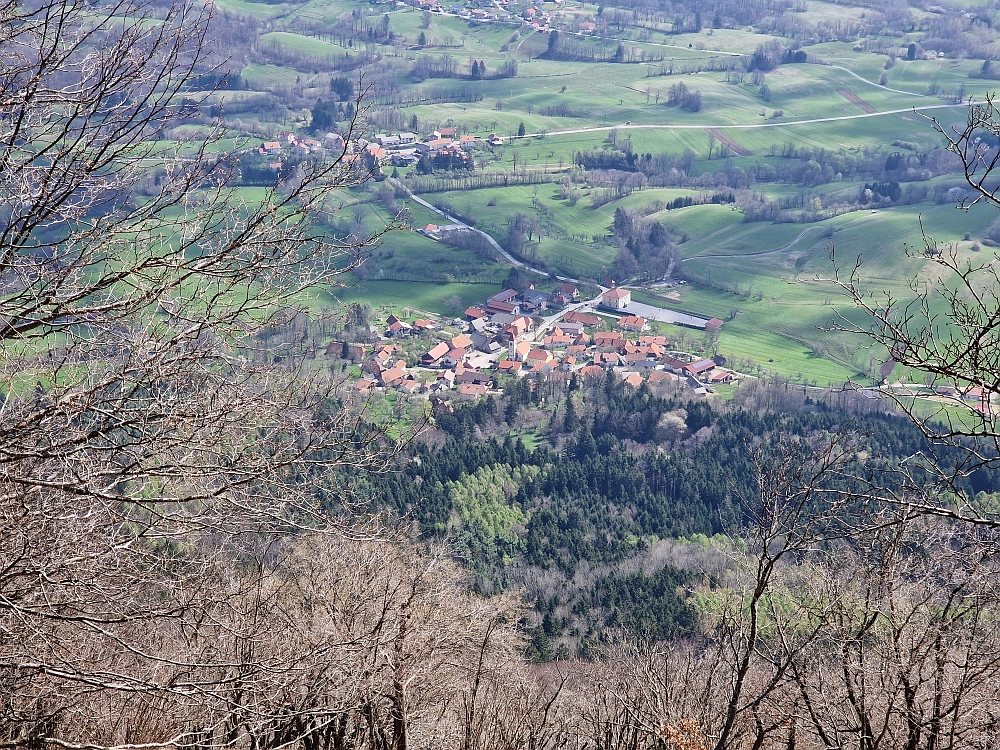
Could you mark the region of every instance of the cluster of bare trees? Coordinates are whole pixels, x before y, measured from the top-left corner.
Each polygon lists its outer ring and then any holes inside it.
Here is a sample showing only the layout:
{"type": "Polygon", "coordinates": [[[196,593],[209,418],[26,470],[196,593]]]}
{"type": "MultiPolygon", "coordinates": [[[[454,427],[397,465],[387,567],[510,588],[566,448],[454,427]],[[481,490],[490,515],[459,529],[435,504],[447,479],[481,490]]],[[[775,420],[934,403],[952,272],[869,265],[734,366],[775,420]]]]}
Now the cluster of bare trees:
{"type": "Polygon", "coordinates": [[[584,732],[615,738],[598,747],[899,748],[987,747],[998,742],[998,706],[994,695],[1000,669],[1000,600],[997,589],[997,539],[993,532],[883,506],[872,516],[858,494],[842,491],[846,479],[859,480],[850,443],[833,439],[817,450],[788,442],[777,449],[760,449],[759,495],[747,505],[752,521],[717,586],[701,586],[704,639],[653,647],[626,642],[588,672],[596,698],[583,709],[584,732]],[[824,503],[821,497],[829,493],[836,502],[824,503]]]}
{"type": "Polygon", "coordinates": [[[266,639],[279,650],[258,660],[257,648],[278,617],[261,621],[254,601],[279,603],[264,577],[253,572],[260,540],[304,527],[318,534],[329,524],[310,488],[318,466],[380,463],[393,444],[360,410],[328,408],[339,384],[327,373],[275,363],[257,333],[293,315],[306,293],[356,265],[376,236],[334,241],[317,231],[310,219],[329,188],[349,186],[367,177],[358,163],[342,158],[302,165],[284,182],[251,198],[231,186],[244,147],[222,148],[222,130],[205,128],[186,142],[159,148],[158,134],[188,111],[184,85],[206,68],[209,10],[185,4],[26,2],[7,0],[0,7],[0,651],[0,736],[10,745],[63,741],[96,744],[167,742],[224,718],[231,738],[251,732],[254,712],[274,716],[284,710],[280,690],[253,688],[265,680],[282,680],[277,664],[308,666],[276,636],[266,639]],[[133,190],[154,169],[161,175],[155,192],[133,190]]]}

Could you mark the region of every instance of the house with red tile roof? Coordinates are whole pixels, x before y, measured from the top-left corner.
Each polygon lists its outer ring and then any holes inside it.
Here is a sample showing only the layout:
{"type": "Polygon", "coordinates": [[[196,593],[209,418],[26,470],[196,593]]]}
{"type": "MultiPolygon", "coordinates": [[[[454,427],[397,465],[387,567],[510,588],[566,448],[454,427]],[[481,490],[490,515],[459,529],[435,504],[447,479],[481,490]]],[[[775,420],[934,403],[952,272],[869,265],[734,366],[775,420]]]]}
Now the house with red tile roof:
{"type": "Polygon", "coordinates": [[[388,337],[406,336],[412,334],[412,326],[404,321],[400,320],[393,315],[392,314],[389,318],[385,334],[388,337]]]}
{"type": "Polygon", "coordinates": [[[586,378],[603,378],[605,375],[605,371],[602,367],[595,365],[584,366],[576,372],[586,378]]]}
{"type": "Polygon", "coordinates": [[[634,372],[629,375],[625,378],[623,382],[631,387],[636,388],[640,386],[644,381],[644,380],[640,374],[634,372]]]}
{"type": "Polygon", "coordinates": [[[451,348],[444,357],[442,361],[442,364],[449,367],[455,366],[464,361],[467,354],[466,348],[451,348]]]}
{"type": "Polygon", "coordinates": [[[389,369],[384,370],[377,375],[382,386],[391,387],[399,384],[409,376],[405,369],[393,367],[389,369]]]}
{"type": "Polygon", "coordinates": [[[514,361],[524,361],[532,348],[531,343],[526,341],[521,341],[516,343],[512,342],[510,347],[509,358],[514,361]]]}
{"type": "Polygon", "coordinates": [[[473,348],[474,343],[472,338],[467,334],[463,333],[456,336],[451,339],[451,344],[453,348],[457,348],[468,349],[473,348]]]}
{"type": "Polygon", "coordinates": [[[565,335],[559,335],[554,334],[543,337],[543,346],[547,349],[558,349],[565,348],[571,345],[573,341],[572,337],[565,335]]]}
{"type": "Polygon", "coordinates": [[[577,322],[587,326],[596,326],[600,324],[601,318],[594,314],[573,311],[566,314],[563,319],[569,322],[577,322]]]}
{"type": "Polygon", "coordinates": [[[618,320],[617,324],[619,328],[630,331],[636,332],[640,332],[648,328],[647,320],[639,316],[624,316],[618,320]]]}
{"type": "Polygon", "coordinates": [[[450,350],[451,348],[446,342],[440,342],[422,356],[421,363],[425,365],[430,365],[438,363],[450,350]]]}
{"type": "Polygon", "coordinates": [[[678,374],[680,374],[684,372],[687,365],[684,361],[671,356],[666,356],[661,359],[661,362],[666,369],[678,374]]]}
{"type": "Polygon", "coordinates": [[[477,307],[472,306],[466,309],[464,314],[467,320],[476,320],[487,316],[487,313],[483,310],[477,307]]]}
{"type": "Polygon", "coordinates": [[[601,348],[618,348],[624,345],[624,338],[622,334],[618,332],[596,332],[593,337],[594,346],[601,348]]]}
{"type": "Polygon", "coordinates": [[[648,380],[650,384],[654,384],[664,382],[670,382],[679,380],[678,376],[671,373],[660,371],[655,371],[650,373],[648,380]]]}
{"type": "Polygon", "coordinates": [[[413,394],[422,388],[422,384],[411,375],[397,386],[400,391],[409,394],[413,394]]]}
{"type": "Polygon", "coordinates": [[[526,365],[535,366],[549,363],[553,361],[553,357],[551,353],[545,350],[539,349],[531,349],[527,354],[525,358],[526,365]]]}
{"type": "Polygon", "coordinates": [[[598,352],[594,354],[593,359],[595,365],[601,365],[607,368],[613,367],[618,365],[622,362],[620,356],[615,352],[598,352]]]}

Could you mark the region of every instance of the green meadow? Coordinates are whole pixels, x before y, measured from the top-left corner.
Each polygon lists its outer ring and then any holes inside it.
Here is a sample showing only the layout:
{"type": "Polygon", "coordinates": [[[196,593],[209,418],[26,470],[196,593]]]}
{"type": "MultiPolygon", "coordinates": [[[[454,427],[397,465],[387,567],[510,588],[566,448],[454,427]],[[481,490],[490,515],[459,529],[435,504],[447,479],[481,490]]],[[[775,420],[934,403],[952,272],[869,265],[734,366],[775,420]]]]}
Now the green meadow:
{"type": "MultiPolygon", "coordinates": [[[[746,222],[742,212],[729,205],[700,205],[663,211],[655,202],[730,188],[705,182],[700,189],[643,185],[614,196],[608,186],[593,183],[574,162],[581,151],[623,150],[639,154],[695,154],[690,174],[709,177],[736,167],[747,173],[787,164],[786,151],[924,154],[943,145],[934,123],[948,129],[965,122],[967,97],[984,98],[999,82],[978,77],[984,61],[960,56],[906,60],[907,43],[919,41],[936,14],[911,7],[914,29],[903,36],[874,31],[867,39],[835,39],[833,31],[795,39],[727,22],[720,27],[674,34],[669,18],[602,27],[599,5],[573,2],[540,6],[579,57],[555,59],[548,53],[549,35],[515,19],[486,23],[395,4],[367,5],[347,0],[313,0],[300,5],[218,0],[219,8],[258,19],[262,25],[258,45],[283,52],[280,57],[252,56],[241,72],[250,90],[211,95],[205,102],[234,104],[258,90],[284,97],[294,89],[307,103],[291,108],[280,126],[309,131],[309,101],[328,96],[330,78],[365,74],[365,70],[329,68],[333,57],[365,50],[377,57],[381,77],[391,76],[404,99],[399,106],[372,105],[373,130],[407,129],[415,116],[421,134],[448,125],[481,138],[493,132],[505,139],[498,147],[476,146],[476,172],[500,175],[540,174],[542,184],[430,192],[422,198],[463,214],[504,246],[511,221],[524,216],[538,231],[523,249],[527,260],[576,279],[601,281],[610,275],[618,249],[611,232],[616,210],[630,209],[665,226],[679,256],[675,272],[690,282],[673,290],[678,308],[728,320],[713,345],[736,360],[806,382],[824,384],[867,377],[881,352],[866,351],[859,338],[836,330],[838,320],[865,322],[827,278],[862,257],[861,274],[867,288],[906,297],[909,279],[936,284],[939,268],[920,255],[924,232],[972,260],[991,257],[982,240],[997,214],[982,205],[967,213],[936,199],[959,181],[958,174],[935,174],[907,184],[926,187],[928,199],[916,204],[853,211],[807,223],[746,222]],[[388,22],[393,39],[350,44],[321,30],[356,16],[375,26],[388,22]],[[757,72],[732,73],[767,43],[806,51],[809,63],[781,63],[757,72]],[[446,54],[456,67],[458,78],[414,79],[410,72],[423,56],[440,60],[446,54]],[[667,105],[678,84],[701,94],[698,112],[667,105]],[[492,73],[509,60],[518,64],[516,78],[495,79],[492,73]],[[486,63],[486,79],[469,81],[472,61],[486,63]],[[598,25],[592,37],[576,32],[582,20],[598,25]],[[710,128],[737,146],[724,150],[710,128]],[[624,55],[616,61],[609,58],[619,43],[624,55]]],[[[508,272],[508,266],[429,239],[412,230],[388,234],[335,299],[447,312],[445,301],[480,302],[508,272]]],[[[821,206],[849,203],[864,189],[865,179],[838,179],[822,184],[757,182],[749,190],[791,206],[818,201],[821,206]]],[[[393,218],[370,190],[339,191],[326,202],[332,217],[374,230],[393,218]]],[[[862,27],[870,10],[844,3],[807,0],[787,14],[803,28],[862,27]]],[[[418,203],[396,199],[407,208],[411,228],[443,221],[418,203]]],[[[415,173],[412,166],[394,171],[404,181],[415,173]]],[[[203,126],[186,126],[195,138],[203,126]]]]}

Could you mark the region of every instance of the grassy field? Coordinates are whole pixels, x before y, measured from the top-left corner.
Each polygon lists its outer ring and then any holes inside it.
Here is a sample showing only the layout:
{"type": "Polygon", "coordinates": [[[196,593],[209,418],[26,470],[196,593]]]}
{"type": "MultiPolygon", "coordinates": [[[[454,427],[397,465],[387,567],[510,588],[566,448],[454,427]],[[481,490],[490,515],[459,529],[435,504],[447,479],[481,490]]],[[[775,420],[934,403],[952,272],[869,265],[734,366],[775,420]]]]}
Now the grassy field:
{"type": "Polygon", "coordinates": [[[380,310],[400,312],[406,307],[444,315],[455,314],[445,302],[456,295],[462,300],[462,306],[459,313],[467,307],[482,302],[486,297],[502,290],[499,285],[450,283],[415,283],[371,280],[362,282],[354,279],[347,279],[343,288],[332,289],[324,294],[325,300],[332,304],[337,303],[364,302],[380,310]]]}
{"type": "MultiPolygon", "coordinates": [[[[830,250],[846,266],[861,256],[863,281],[872,289],[908,295],[907,279],[936,283],[938,267],[905,251],[922,246],[921,228],[940,242],[953,243],[964,258],[986,258],[986,248],[973,252],[997,214],[984,207],[966,213],[933,201],[848,213],[808,224],[745,222],[743,214],[724,204],[651,212],[650,203],[696,194],[697,190],[648,186],[612,201],[573,164],[579,151],[623,149],[640,155],[695,153],[690,175],[702,175],[708,190],[724,171],[785,167],[787,151],[925,154],[943,143],[930,118],[948,128],[965,120],[961,97],[984,97],[998,82],[978,77],[983,59],[932,57],[905,60],[906,44],[919,41],[938,15],[911,7],[914,25],[905,37],[878,31],[861,40],[830,30],[865,26],[870,10],[834,2],[807,0],[787,15],[801,28],[824,29],[798,39],[809,61],[735,75],[723,69],[769,44],[792,46],[792,37],[774,36],[747,24],[675,34],[665,19],[603,26],[598,5],[572,2],[543,7],[575,50],[609,57],[621,41],[620,60],[549,59],[549,35],[516,20],[488,24],[391,4],[367,6],[348,0],[311,0],[301,5],[219,0],[220,9],[259,19],[261,48],[282,52],[271,57],[251,55],[242,73],[251,90],[208,95],[204,103],[231,103],[262,90],[283,98],[292,90],[307,103],[288,109],[268,133],[271,138],[282,128],[307,129],[310,102],[329,95],[329,79],[361,72],[331,67],[334,57],[365,50],[377,56],[378,75],[391,80],[405,100],[397,106],[373,105],[377,130],[404,129],[415,115],[421,134],[448,124],[480,137],[496,132],[507,140],[502,146],[477,150],[477,170],[497,173],[542,172],[547,184],[428,193],[424,198],[475,219],[476,225],[504,245],[510,221],[520,214],[535,221],[542,233],[524,248],[529,260],[578,279],[606,279],[618,250],[610,235],[616,209],[627,208],[664,224],[681,257],[677,271],[693,282],[680,289],[679,308],[728,320],[714,345],[736,360],[807,382],[838,383],[850,377],[866,377],[881,353],[864,350],[857,339],[830,328],[839,316],[862,322],[832,285],[815,281],[834,273],[830,250]],[[410,72],[421,57],[439,58],[450,55],[461,76],[468,76],[472,60],[484,61],[490,74],[506,61],[518,61],[515,79],[414,79],[410,72]],[[356,40],[352,46],[321,29],[355,17],[378,26],[385,16],[392,31],[391,43],[356,40]],[[701,93],[700,112],[666,106],[671,90],[679,84],[701,93]],[[718,128],[750,155],[723,154],[707,128],[718,128]],[[560,197],[559,180],[572,178],[573,200],[560,197]],[[585,19],[597,24],[593,37],[576,32],[585,19]]],[[[465,303],[481,301],[489,284],[467,283],[470,278],[502,280],[508,268],[407,231],[388,235],[366,263],[365,280],[338,291],[337,298],[381,305],[411,304],[446,313],[445,301],[456,295],[465,303]]],[[[817,185],[759,182],[749,189],[792,206],[815,200],[822,206],[856,199],[866,180],[847,177],[817,185]]],[[[326,203],[340,227],[347,220],[371,231],[392,218],[368,190],[334,193],[326,203]]],[[[408,206],[412,227],[440,221],[440,216],[414,203],[408,206]]],[[[914,182],[932,192],[956,184],[954,174],[914,182]]],[[[262,127],[249,112],[243,121],[262,127]]],[[[184,126],[194,135],[206,126],[184,126]]]]}

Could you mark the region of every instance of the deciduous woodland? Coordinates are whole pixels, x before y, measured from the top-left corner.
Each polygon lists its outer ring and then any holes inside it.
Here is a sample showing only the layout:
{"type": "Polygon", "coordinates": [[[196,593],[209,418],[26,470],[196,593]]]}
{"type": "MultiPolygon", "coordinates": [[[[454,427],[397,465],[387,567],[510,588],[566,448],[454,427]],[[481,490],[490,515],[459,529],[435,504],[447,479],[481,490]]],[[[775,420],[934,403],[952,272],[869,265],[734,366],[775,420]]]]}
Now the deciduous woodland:
{"type": "MultiPolygon", "coordinates": [[[[259,145],[223,119],[202,119],[196,136],[181,127],[206,114],[193,92],[236,86],[223,62],[255,26],[199,2],[0,0],[0,747],[29,749],[476,750],[979,749],[1000,743],[1000,479],[996,473],[1000,435],[990,394],[1000,390],[997,332],[1000,282],[993,261],[971,262],[930,240],[917,253],[935,273],[913,282],[905,299],[870,284],[862,262],[834,258],[820,284],[850,309],[835,325],[908,370],[986,393],[975,410],[957,398],[926,402],[865,388],[825,391],[771,377],[744,385],[727,403],[675,386],[553,370],[533,378],[511,377],[487,397],[430,401],[359,392],[332,332],[370,333],[365,306],[322,307],[317,303],[407,223],[392,191],[382,197],[396,209],[375,228],[350,210],[351,191],[383,177],[377,149],[361,143],[371,98],[396,95],[387,73],[376,91],[342,73],[380,60],[363,45],[393,43],[392,22],[340,17],[320,44],[348,43],[351,51],[329,55],[332,101],[312,114],[345,124],[324,147],[271,166],[272,141],[259,145]]],[[[964,197],[997,207],[996,158],[980,134],[997,132],[1000,114],[989,100],[969,107],[966,129],[939,128],[942,155],[898,158],[898,170],[961,164],[964,197]]],[[[611,229],[629,263],[673,267],[678,260],[661,225],[619,205],[611,229]]],[[[680,3],[608,9],[610,26],[642,22],[671,35],[702,29],[702,13],[680,3]]],[[[580,167],[650,175],[693,161],[584,149],[575,158],[580,167]]],[[[788,2],[708,2],[720,29],[774,15],[767,33],[778,33],[788,2]]],[[[541,56],[634,63],[634,51],[552,36],[541,56]]],[[[901,196],[859,153],[849,167],[866,179],[865,205],[901,196]]],[[[771,45],[751,58],[758,70],[806,62],[804,53],[771,45]]],[[[417,76],[455,76],[459,63],[445,57],[416,59],[417,76]]],[[[514,59],[501,68],[477,61],[471,78],[486,81],[517,77],[514,59]]],[[[669,106],[698,111],[701,94],[678,83],[669,106]]],[[[530,244],[539,227],[519,216],[511,232],[530,244]]],[[[277,37],[262,50],[274,63],[292,57],[277,37]]],[[[727,206],[737,199],[724,191],[703,195],[700,205],[727,206]]],[[[909,15],[895,6],[878,17],[892,24],[909,15]]],[[[946,49],[947,27],[928,22],[946,49]]],[[[823,174],[834,161],[809,159],[823,174]]]]}

